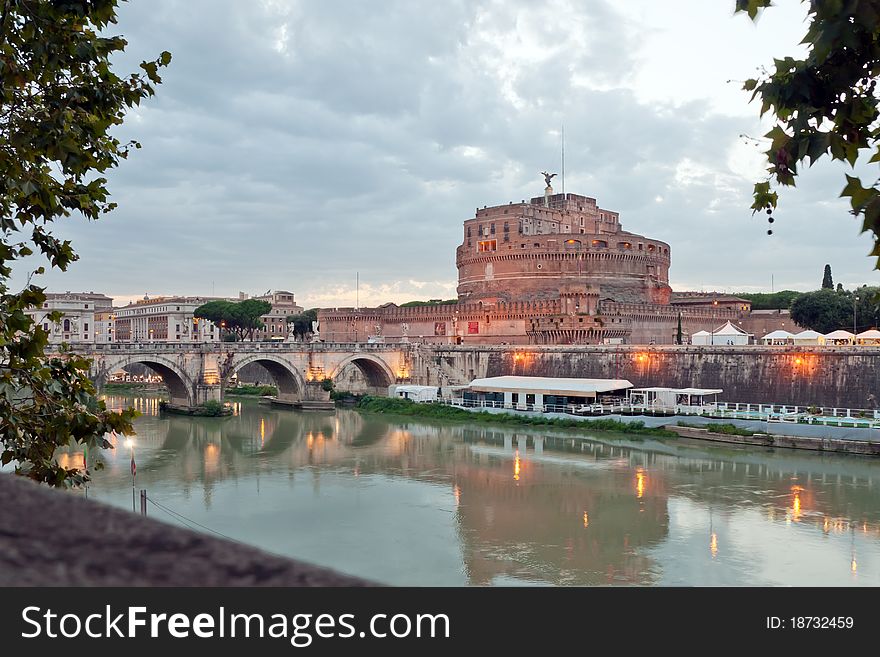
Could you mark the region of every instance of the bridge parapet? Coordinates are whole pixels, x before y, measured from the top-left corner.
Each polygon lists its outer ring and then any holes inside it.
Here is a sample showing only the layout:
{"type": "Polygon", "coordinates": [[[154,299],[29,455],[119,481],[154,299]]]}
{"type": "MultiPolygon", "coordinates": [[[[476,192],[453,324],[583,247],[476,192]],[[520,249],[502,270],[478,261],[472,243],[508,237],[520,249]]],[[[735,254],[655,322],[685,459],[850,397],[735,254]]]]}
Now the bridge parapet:
{"type": "MultiPolygon", "coordinates": [[[[408,343],[353,343],[331,342],[304,343],[286,342],[243,342],[219,343],[120,343],[102,344],[81,344],[69,345],[68,351],[75,354],[144,352],[153,353],[224,353],[283,352],[298,353],[321,352],[343,352],[347,353],[368,352],[393,352],[410,351],[415,345],[408,343]]],[[[46,351],[57,353],[58,349],[54,346],[46,351]]]]}

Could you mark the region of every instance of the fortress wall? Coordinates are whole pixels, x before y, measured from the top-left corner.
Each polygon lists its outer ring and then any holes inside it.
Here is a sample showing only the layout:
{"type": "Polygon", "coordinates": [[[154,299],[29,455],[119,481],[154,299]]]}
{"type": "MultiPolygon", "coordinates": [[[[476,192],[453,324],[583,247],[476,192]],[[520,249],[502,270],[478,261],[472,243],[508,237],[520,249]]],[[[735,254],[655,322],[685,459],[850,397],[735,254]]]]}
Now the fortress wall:
{"type": "Polygon", "coordinates": [[[424,347],[416,354],[413,372],[422,376],[429,369],[435,378],[426,383],[437,384],[438,366],[448,379],[443,384],[467,382],[476,377],[510,375],[628,379],[637,387],[650,386],[720,388],[724,390],[719,399],[733,402],[770,403],[860,408],[877,407],[877,402],[870,402],[870,394],[880,401],[880,347],[840,347],[676,346],[649,347],[609,346],[453,347],[424,347]]]}

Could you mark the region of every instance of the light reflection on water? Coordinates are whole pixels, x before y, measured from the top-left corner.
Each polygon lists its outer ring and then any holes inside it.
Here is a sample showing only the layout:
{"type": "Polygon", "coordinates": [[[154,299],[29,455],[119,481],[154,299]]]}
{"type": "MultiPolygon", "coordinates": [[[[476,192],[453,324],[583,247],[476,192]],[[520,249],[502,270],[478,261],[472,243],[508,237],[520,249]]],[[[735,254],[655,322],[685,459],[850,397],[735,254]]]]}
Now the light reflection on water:
{"type": "MultiPolygon", "coordinates": [[[[880,585],[880,461],[786,450],[770,451],[620,440],[583,441],[566,432],[468,426],[362,416],[356,412],[303,413],[272,409],[249,400],[237,404],[237,416],[223,419],[159,416],[157,398],[110,396],[107,407],[133,405],[145,414],[136,421],[137,488],[182,516],[221,533],[261,548],[383,582],[403,585],[526,584],[603,585],[880,585]]],[[[89,497],[131,509],[130,451],[121,444],[103,455],[107,468],[95,474],[89,497]]],[[[82,463],[82,451],[59,454],[59,462],[75,468],[82,463]]],[[[151,505],[149,515],[182,525],[182,521],[151,505]]]]}

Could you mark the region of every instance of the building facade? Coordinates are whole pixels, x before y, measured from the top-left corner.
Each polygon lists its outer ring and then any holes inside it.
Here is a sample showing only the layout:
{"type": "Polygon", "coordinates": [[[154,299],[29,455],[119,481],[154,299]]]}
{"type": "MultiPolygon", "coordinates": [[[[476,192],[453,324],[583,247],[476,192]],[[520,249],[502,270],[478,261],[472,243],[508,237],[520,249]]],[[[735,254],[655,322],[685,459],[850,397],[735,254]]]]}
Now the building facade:
{"type": "Polygon", "coordinates": [[[74,293],[69,291],[62,293],[46,293],[46,299],[41,308],[28,310],[27,314],[47,333],[50,344],[67,343],[71,344],[94,343],[96,339],[96,314],[101,315],[112,310],[112,298],[99,293],[89,292],[74,293]],[[54,312],[59,312],[63,315],[59,321],[53,321],[47,316],[54,312]]]}
{"type": "Polygon", "coordinates": [[[269,302],[272,307],[269,313],[260,317],[264,325],[260,331],[255,331],[253,339],[257,341],[274,340],[287,340],[288,332],[287,316],[303,313],[303,308],[297,305],[292,292],[281,290],[268,292],[264,295],[253,297],[254,299],[269,302]]]}
{"type": "Polygon", "coordinates": [[[463,241],[456,251],[459,302],[482,302],[486,303],[548,300],[560,298],[560,281],[595,290],[603,297],[626,303],[669,304],[671,292],[668,277],[671,254],[667,243],[622,230],[618,213],[598,207],[595,199],[574,194],[548,194],[522,203],[477,209],[474,217],[465,221],[463,241]]]}
{"type": "Polygon", "coordinates": [[[458,303],[403,307],[391,303],[375,308],[339,308],[319,310],[319,340],[340,342],[395,341],[460,344],[674,344],[680,338],[687,344],[690,335],[702,330],[712,330],[730,320],[735,325],[749,321],[751,302],[725,294],[692,292],[673,293],[668,281],[672,253],[667,243],[622,229],[619,213],[599,207],[595,199],[575,194],[554,194],[549,184],[543,197],[476,210],[475,216],[465,221],[462,242],[455,253],[458,272],[458,303]]]}
{"type": "Polygon", "coordinates": [[[210,301],[229,299],[214,297],[185,297],[175,296],[150,298],[146,295],[144,298],[121,308],[116,309],[111,331],[114,337],[113,342],[169,342],[173,343],[200,342],[217,342],[220,338],[220,331],[212,322],[194,317],[194,311],[200,306],[210,301]]]}

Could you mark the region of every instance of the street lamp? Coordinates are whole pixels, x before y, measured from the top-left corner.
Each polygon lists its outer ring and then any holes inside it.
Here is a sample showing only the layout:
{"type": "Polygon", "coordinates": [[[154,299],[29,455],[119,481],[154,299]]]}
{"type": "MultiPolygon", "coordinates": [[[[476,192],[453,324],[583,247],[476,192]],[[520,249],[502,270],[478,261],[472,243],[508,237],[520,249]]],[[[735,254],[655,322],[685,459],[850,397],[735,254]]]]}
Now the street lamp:
{"type": "Polygon", "coordinates": [[[854,296],[853,305],[853,323],[854,329],[853,331],[854,337],[857,333],[857,325],[856,321],[857,313],[857,303],[859,300],[859,296],[854,296]]]}
{"type": "Polygon", "coordinates": [[[132,480],[132,498],[133,512],[136,512],[136,497],[135,488],[136,466],[134,456],[134,440],[131,438],[127,438],[125,442],[130,449],[131,458],[130,463],[130,468],[132,480]]]}

